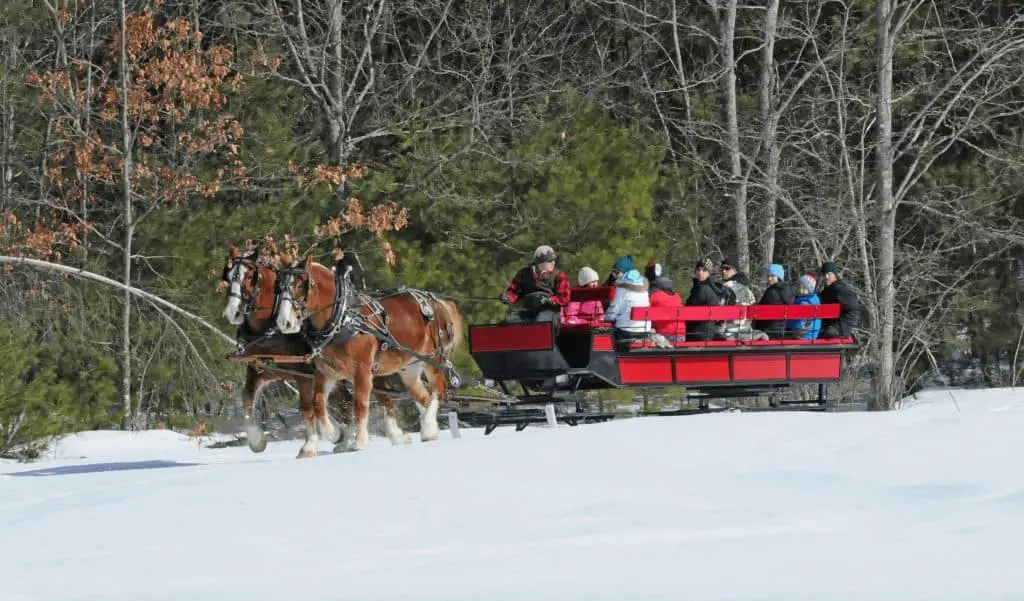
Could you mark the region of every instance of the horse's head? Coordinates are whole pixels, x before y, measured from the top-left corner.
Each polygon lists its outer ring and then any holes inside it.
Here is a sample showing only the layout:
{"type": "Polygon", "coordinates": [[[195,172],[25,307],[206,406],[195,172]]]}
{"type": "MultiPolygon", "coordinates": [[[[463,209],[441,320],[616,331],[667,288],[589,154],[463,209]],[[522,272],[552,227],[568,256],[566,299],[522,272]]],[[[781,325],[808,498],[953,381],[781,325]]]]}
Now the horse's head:
{"type": "Polygon", "coordinates": [[[320,329],[331,317],[336,308],[334,304],[336,288],[336,282],[332,271],[323,265],[314,262],[312,256],[307,256],[304,261],[293,263],[290,267],[282,268],[279,272],[280,305],[277,314],[277,327],[282,334],[294,334],[300,331],[304,321],[309,320],[314,329],[320,329]]]}
{"type": "Polygon", "coordinates": [[[243,253],[233,246],[222,274],[222,279],[228,286],[228,300],[222,315],[233,325],[240,326],[248,318],[251,326],[257,329],[261,328],[273,315],[275,304],[275,288],[277,280],[276,271],[270,263],[260,257],[258,249],[243,253]]]}

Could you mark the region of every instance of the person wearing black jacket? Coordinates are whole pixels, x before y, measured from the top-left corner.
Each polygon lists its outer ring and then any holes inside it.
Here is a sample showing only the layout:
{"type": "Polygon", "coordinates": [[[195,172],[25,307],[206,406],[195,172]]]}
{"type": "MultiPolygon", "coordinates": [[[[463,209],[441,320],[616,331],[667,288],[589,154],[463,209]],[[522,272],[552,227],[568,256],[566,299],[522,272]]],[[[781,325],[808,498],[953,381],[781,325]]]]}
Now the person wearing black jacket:
{"type": "MultiPolygon", "coordinates": [[[[684,306],[716,306],[723,305],[726,298],[726,290],[722,284],[712,279],[713,262],[708,258],[702,258],[697,261],[695,269],[695,275],[690,293],[685,302],[684,306]]],[[[692,321],[686,323],[686,341],[705,341],[714,339],[715,329],[715,323],[711,321],[692,321]]]]}
{"type": "MultiPolygon", "coordinates": [[[[794,293],[788,284],[784,281],[785,275],[784,267],[778,264],[773,264],[768,268],[767,286],[758,304],[763,305],[793,305],[795,301],[794,293]]],[[[762,331],[771,339],[780,339],[784,337],[785,329],[785,320],[756,320],[753,325],[754,329],[762,331]]]]}
{"type": "Polygon", "coordinates": [[[734,255],[726,255],[720,265],[720,272],[723,283],[731,281],[735,281],[749,288],[750,284],[749,279],[745,273],[739,271],[739,263],[734,255]]]}
{"type": "Polygon", "coordinates": [[[844,281],[838,278],[836,265],[831,262],[825,262],[821,268],[820,273],[825,283],[825,287],[819,294],[820,304],[840,304],[840,317],[836,319],[822,319],[819,339],[832,338],[854,338],[854,330],[859,323],[860,311],[860,304],[856,292],[844,281]]]}

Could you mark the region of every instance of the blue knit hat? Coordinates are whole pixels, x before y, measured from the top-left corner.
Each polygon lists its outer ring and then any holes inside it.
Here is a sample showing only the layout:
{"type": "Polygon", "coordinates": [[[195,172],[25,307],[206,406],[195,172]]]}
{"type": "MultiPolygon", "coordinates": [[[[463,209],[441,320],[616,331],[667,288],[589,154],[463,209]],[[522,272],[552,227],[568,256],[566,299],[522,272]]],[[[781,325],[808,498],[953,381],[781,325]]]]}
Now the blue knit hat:
{"type": "Polygon", "coordinates": [[[783,266],[778,264],[771,264],[768,270],[768,275],[775,275],[780,280],[785,280],[785,272],[783,266]]]}
{"type": "Polygon", "coordinates": [[[620,281],[627,284],[636,285],[641,285],[644,283],[644,279],[641,275],[638,270],[634,269],[630,269],[623,275],[620,281]]]}
{"type": "Polygon", "coordinates": [[[617,259],[613,266],[614,270],[624,273],[636,268],[634,259],[630,254],[617,259]]]}

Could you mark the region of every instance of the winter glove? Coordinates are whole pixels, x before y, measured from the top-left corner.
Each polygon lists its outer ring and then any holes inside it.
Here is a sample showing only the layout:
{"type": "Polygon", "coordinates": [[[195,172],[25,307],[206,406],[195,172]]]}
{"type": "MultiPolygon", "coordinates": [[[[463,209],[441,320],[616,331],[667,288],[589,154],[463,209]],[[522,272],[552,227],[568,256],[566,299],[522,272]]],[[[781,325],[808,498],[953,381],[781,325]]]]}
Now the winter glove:
{"type": "Polygon", "coordinates": [[[546,307],[550,301],[545,293],[535,292],[524,297],[522,301],[525,309],[530,310],[537,310],[546,307]]]}

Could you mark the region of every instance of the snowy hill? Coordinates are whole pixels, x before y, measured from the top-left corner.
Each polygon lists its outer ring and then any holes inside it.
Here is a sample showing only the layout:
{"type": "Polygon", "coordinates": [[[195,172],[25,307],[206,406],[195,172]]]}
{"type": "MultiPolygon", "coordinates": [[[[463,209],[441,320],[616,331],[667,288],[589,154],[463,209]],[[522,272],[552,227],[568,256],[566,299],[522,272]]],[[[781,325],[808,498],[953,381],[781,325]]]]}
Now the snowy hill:
{"type": "Polygon", "coordinates": [[[889,414],[758,413],[635,419],[576,428],[499,430],[489,437],[463,430],[464,438],[398,448],[376,439],[365,452],[294,460],[300,442],[274,443],[260,456],[243,447],[213,450],[173,432],[95,432],[66,437],[46,459],[32,464],[0,463],[0,601],[40,600],[281,599],[296,597],[332,599],[586,599],[812,600],[1023,599],[1024,579],[1017,577],[1024,527],[1024,390],[970,391],[929,391],[889,414]]]}

